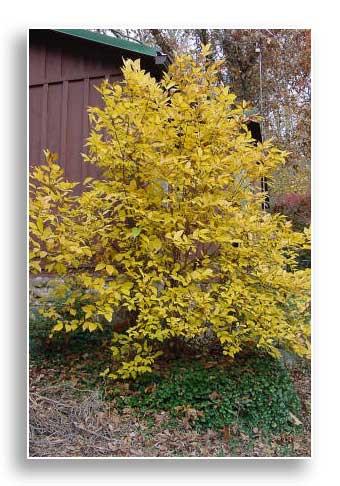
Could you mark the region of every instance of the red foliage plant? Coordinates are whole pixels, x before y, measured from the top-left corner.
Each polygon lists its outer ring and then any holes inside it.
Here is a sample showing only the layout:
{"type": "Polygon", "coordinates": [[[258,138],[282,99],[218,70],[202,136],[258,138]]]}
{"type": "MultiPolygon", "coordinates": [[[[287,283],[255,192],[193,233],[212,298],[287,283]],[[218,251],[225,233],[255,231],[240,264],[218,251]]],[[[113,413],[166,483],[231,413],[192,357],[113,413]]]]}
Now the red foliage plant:
{"type": "Polygon", "coordinates": [[[288,217],[292,222],[294,229],[301,230],[305,227],[310,225],[311,219],[311,197],[310,193],[301,194],[292,192],[280,195],[276,197],[273,207],[273,212],[281,213],[288,217]]]}

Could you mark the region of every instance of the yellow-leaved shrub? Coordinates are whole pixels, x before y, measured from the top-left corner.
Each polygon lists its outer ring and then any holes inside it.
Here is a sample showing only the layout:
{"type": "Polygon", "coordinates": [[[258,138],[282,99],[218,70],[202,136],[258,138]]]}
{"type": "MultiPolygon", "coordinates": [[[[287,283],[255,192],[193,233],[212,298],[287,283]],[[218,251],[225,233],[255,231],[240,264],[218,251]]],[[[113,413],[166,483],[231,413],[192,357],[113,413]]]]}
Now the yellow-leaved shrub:
{"type": "Polygon", "coordinates": [[[81,196],[73,195],[74,183],[66,182],[53,155],[46,151],[47,163],[33,170],[30,207],[31,269],[33,273],[48,272],[58,278],[57,293],[64,298],[63,306],[47,305],[40,311],[52,322],[52,332],[93,331],[112,321],[117,312],[124,310],[128,321],[127,330],[113,333],[112,366],[104,372],[113,378],[128,378],[149,371],[165,345],[175,338],[189,340],[210,333],[218,339],[225,355],[233,356],[249,343],[277,357],[283,347],[302,356],[309,356],[309,270],[298,270],[296,262],[297,251],[308,245],[308,232],[296,233],[284,216],[262,211],[263,194],[257,190],[259,179],[270,176],[283,162],[286,154],[267,142],[256,145],[245,125],[246,103],[236,104],[235,95],[217,81],[220,63],[208,61],[209,50],[206,46],[197,62],[189,56],[178,57],[159,83],[141,69],[138,61],[125,61],[122,83],[113,85],[105,81],[100,89],[105,108],[89,108],[92,130],[87,142],[85,161],[100,167],[102,176],[99,180],[87,179],[81,196]]]}

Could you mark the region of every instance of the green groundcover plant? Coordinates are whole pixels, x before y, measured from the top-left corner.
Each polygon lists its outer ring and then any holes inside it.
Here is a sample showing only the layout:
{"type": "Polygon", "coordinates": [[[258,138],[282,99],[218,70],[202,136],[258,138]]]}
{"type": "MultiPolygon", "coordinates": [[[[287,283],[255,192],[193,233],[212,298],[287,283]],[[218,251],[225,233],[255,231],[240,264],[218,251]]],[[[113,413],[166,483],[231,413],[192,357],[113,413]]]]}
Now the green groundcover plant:
{"type": "Polygon", "coordinates": [[[138,393],[128,396],[115,398],[118,407],[128,407],[136,408],[141,414],[168,411],[174,419],[182,419],[186,417],[194,428],[200,431],[208,429],[218,430],[229,425],[236,424],[247,433],[252,433],[254,428],[268,433],[298,430],[296,423],[292,422],[292,417],[300,413],[300,402],[287,371],[280,361],[268,356],[256,354],[242,360],[235,360],[233,366],[223,367],[218,366],[206,368],[200,363],[179,361],[170,371],[167,377],[154,373],[138,379],[132,390],[138,393]]]}

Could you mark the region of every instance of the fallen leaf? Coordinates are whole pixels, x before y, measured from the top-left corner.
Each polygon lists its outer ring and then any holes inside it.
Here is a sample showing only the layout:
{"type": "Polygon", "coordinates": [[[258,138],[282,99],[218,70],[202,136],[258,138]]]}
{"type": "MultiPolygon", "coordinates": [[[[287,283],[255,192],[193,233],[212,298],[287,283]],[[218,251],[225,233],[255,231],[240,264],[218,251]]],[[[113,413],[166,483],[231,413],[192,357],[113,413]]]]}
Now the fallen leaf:
{"type": "Polygon", "coordinates": [[[152,384],[148,386],[147,386],[144,391],[146,393],[152,393],[154,392],[156,388],[156,384],[152,384]]]}
{"type": "Polygon", "coordinates": [[[117,449],[118,449],[116,445],[111,443],[108,443],[108,448],[112,451],[117,451],[117,449]]]}
{"type": "Polygon", "coordinates": [[[204,368],[209,369],[207,368],[211,368],[215,366],[216,366],[216,362],[207,362],[203,364],[204,368]]]}
{"type": "Polygon", "coordinates": [[[139,451],[136,450],[131,448],[130,451],[130,455],[133,456],[138,456],[140,455],[139,451]]]}
{"type": "Polygon", "coordinates": [[[293,447],[294,451],[296,451],[300,449],[301,448],[301,444],[297,442],[294,442],[293,447]]]}
{"type": "Polygon", "coordinates": [[[242,440],[246,442],[249,441],[249,436],[245,434],[242,432],[240,432],[240,436],[242,439],[242,440]]]}
{"type": "Polygon", "coordinates": [[[225,426],[223,429],[223,437],[225,441],[228,441],[230,438],[230,428],[229,426],[225,426]]]}
{"type": "Polygon", "coordinates": [[[221,398],[221,396],[219,392],[215,391],[213,391],[209,396],[210,399],[212,400],[216,400],[220,398],[221,398]]]}
{"type": "Polygon", "coordinates": [[[120,419],[119,415],[116,414],[111,412],[110,416],[110,420],[111,424],[109,424],[109,428],[111,429],[113,424],[114,427],[115,426],[119,424],[121,420],[120,419]]]}
{"type": "Polygon", "coordinates": [[[98,412],[96,415],[99,422],[103,422],[103,420],[106,416],[107,415],[103,412],[98,412]]]}
{"type": "Polygon", "coordinates": [[[157,425],[159,425],[164,422],[166,418],[166,414],[164,412],[162,412],[158,414],[157,413],[154,417],[156,426],[157,425]]]}
{"type": "Polygon", "coordinates": [[[297,425],[302,425],[302,422],[291,412],[289,412],[289,419],[293,424],[299,426],[297,425]]]}

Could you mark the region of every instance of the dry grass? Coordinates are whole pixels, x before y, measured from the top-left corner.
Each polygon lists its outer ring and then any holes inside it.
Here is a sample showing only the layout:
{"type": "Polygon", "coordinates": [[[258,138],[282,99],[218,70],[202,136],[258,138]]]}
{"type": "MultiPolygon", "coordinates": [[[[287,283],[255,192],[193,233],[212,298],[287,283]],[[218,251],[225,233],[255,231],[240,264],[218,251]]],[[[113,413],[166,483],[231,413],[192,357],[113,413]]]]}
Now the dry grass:
{"type": "Polygon", "coordinates": [[[223,455],[228,452],[225,444],[221,444],[219,436],[216,432],[209,431],[202,436],[191,430],[173,432],[161,427],[167,420],[167,414],[159,414],[155,416],[155,424],[151,427],[146,421],[136,417],[131,409],[124,409],[123,413],[119,415],[107,402],[102,401],[96,392],[77,389],[69,385],[61,385],[44,388],[30,394],[30,457],[118,457],[177,456],[186,455],[193,456],[216,455],[216,451],[223,455]]]}

